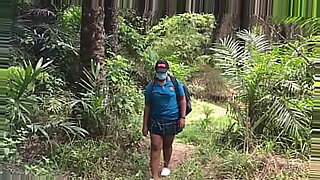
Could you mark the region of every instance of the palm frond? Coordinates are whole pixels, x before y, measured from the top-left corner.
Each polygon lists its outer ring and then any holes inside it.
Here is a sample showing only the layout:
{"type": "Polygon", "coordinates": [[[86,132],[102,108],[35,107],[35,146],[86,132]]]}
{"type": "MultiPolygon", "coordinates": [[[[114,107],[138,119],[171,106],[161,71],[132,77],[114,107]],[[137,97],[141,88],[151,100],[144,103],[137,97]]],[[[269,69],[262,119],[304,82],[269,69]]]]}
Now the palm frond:
{"type": "Polygon", "coordinates": [[[241,75],[241,71],[247,71],[248,69],[246,64],[247,58],[248,60],[248,55],[240,45],[238,41],[235,40],[230,36],[220,40],[221,42],[222,43],[216,45],[216,48],[211,48],[214,52],[215,59],[218,63],[217,64],[219,68],[223,70],[223,75],[232,78],[229,80],[234,82],[233,85],[237,86],[241,86],[234,83],[240,83],[239,76],[241,75]]]}
{"type": "Polygon", "coordinates": [[[268,51],[271,49],[270,44],[270,42],[266,39],[264,35],[257,35],[253,33],[248,30],[243,30],[236,33],[237,37],[243,40],[244,40],[245,45],[246,49],[250,52],[252,52],[252,50],[254,50],[258,52],[263,53],[268,51]]]}
{"type": "Polygon", "coordinates": [[[289,101],[280,98],[276,98],[269,111],[270,115],[271,118],[275,118],[270,120],[276,120],[277,125],[281,128],[284,133],[292,135],[296,137],[301,137],[305,132],[305,127],[308,127],[309,122],[306,120],[308,119],[302,110],[298,108],[293,104],[289,101]]]}

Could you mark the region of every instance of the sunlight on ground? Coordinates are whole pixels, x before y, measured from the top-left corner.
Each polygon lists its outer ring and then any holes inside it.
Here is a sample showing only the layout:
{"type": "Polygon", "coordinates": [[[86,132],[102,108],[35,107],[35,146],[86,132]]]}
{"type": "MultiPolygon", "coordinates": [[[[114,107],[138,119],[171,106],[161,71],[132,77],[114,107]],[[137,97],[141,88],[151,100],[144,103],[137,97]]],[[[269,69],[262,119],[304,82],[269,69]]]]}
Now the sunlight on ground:
{"type": "Polygon", "coordinates": [[[205,118],[205,107],[210,108],[208,109],[213,110],[209,117],[213,117],[217,118],[218,117],[225,116],[226,114],[226,109],[223,107],[216,105],[215,104],[199,100],[192,100],[192,111],[187,117],[187,122],[185,123],[189,123],[194,121],[198,121],[204,118],[205,118]]]}

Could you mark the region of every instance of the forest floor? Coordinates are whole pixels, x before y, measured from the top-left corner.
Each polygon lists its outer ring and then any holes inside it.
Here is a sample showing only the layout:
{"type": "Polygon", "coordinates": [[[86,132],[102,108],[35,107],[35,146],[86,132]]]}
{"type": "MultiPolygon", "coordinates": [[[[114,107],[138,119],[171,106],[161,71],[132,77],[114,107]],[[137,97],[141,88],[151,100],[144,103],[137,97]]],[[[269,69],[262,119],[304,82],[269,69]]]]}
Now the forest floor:
{"type": "MultiPolygon", "coordinates": [[[[186,125],[187,126],[196,123],[202,119],[206,118],[205,110],[206,112],[205,108],[212,111],[209,116],[210,118],[214,117],[216,118],[226,116],[227,109],[222,106],[216,105],[215,104],[202,101],[194,100],[193,105],[193,111],[187,116],[186,125]]],[[[180,136],[178,136],[173,144],[173,151],[169,167],[172,171],[173,174],[176,169],[177,169],[186,161],[193,155],[195,146],[192,145],[192,143],[185,143],[180,136]]],[[[160,170],[162,169],[163,161],[163,157],[161,157],[160,170]]],[[[160,178],[163,180],[168,180],[171,178],[169,177],[167,178],[160,178]]],[[[148,145],[150,142],[149,138],[146,142],[148,145]]]]}
{"type": "MultiPolygon", "coordinates": [[[[187,116],[187,121],[186,128],[182,133],[177,136],[173,146],[173,152],[170,167],[172,174],[166,178],[161,178],[161,180],[176,180],[184,177],[185,179],[200,178],[200,176],[195,175],[186,175],[189,173],[193,173],[197,174],[197,172],[189,172],[197,168],[201,167],[203,175],[200,179],[225,179],[220,176],[218,171],[217,173],[217,166],[225,160],[218,156],[212,159],[212,162],[198,166],[197,163],[192,165],[192,160],[197,159],[198,155],[199,145],[203,146],[196,140],[200,138],[205,138],[206,134],[199,132],[199,126],[205,118],[209,118],[211,122],[208,124],[219,130],[232,122],[227,116],[227,111],[224,105],[216,104],[200,101],[195,101],[193,104],[193,112],[187,116]]],[[[297,179],[304,179],[308,168],[308,162],[300,159],[286,157],[272,153],[255,153],[250,155],[253,158],[251,159],[262,165],[261,166],[258,171],[253,172],[254,179],[266,179],[280,175],[282,179],[293,177],[297,179]]],[[[149,137],[145,142],[149,144],[150,142],[149,137]]],[[[163,162],[161,162],[159,170],[161,170],[163,162]]]]}

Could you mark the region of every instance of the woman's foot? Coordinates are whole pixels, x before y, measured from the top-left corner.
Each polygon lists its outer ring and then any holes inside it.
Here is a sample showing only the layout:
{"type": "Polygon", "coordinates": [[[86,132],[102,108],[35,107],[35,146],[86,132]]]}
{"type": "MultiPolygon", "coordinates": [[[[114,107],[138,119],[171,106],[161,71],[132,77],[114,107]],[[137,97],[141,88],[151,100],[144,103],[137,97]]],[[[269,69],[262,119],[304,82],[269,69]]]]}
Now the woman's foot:
{"type": "Polygon", "coordinates": [[[169,176],[171,172],[172,171],[168,168],[164,167],[161,172],[161,176],[169,176]]]}

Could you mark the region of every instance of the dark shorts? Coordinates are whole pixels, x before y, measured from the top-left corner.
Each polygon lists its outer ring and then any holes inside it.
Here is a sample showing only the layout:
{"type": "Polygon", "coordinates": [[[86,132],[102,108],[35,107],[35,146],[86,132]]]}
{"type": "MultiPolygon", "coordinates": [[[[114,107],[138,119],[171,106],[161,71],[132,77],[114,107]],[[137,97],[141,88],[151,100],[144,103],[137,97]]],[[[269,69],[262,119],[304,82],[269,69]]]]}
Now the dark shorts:
{"type": "Polygon", "coordinates": [[[156,119],[150,119],[148,123],[148,129],[151,133],[156,134],[161,136],[170,135],[176,135],[181,132],[182,132],[182,127],[181,129],[178,125],[178,120],[166,121],[164,121],[160,119],[154,120],[156,119]]]}

